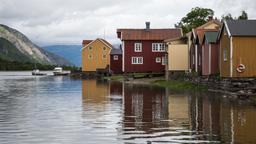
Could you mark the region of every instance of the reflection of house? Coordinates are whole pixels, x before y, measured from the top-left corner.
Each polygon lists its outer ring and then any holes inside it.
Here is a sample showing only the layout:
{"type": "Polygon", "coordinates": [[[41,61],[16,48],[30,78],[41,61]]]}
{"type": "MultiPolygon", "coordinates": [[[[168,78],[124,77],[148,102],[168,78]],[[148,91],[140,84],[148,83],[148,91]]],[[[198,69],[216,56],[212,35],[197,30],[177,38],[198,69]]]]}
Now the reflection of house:
{"type": "Polygon", "coordinates": [[[192,30],[192,32],[191,36],[192,42],[190,49],[190,67],[192,70],[193,71],[198,72],[201,76],[202,68],[202,42],[204,34],[207,31],[214,31],[219,30],[220,26],[221,28],[221,23],[217,20],[212,20],[212,18],[210,18],[208,22],[205,24],[192,30]]]}
{"type": "Polygon", "coordinates": [[[122,96],[123,90],[123,84],[120,82],[111,81],[110,84],[110,95],[112,96],[116,95],[114,96],[122,96]]]}
{"type": "Polygon", "coordinates": [[[111,72],[115,74],[119,74],[122,73],[122,51],[123,50],[114,48],[111,50],[110,57],[110,68],[111,72]]]}
{"type": "Polygon", "coordinates": [[[188,71],[189,68],[188,63],[189,52],[188,48],[187,39],[186,37],[182,37],[182,38],[171,39],[165,40],[165,41],[167,45],[167,60],[168,60],[166,68],[166,74],[169,78],[169,74],[172,74],[176,72],[183,72],[188,71]]]}
{"type": "Polygon", "coordinates": [[[120,38],[122,42],[123,58],[122,62],[123,62],[122,72],[126,72],[164,72],[165,68],[165,56],[166,52],[164,40],[167,39],[179,37],[183,34],[182,33],[181,29],[151,29],[150,27],[150,23],[146,21],[146,28],[144,29],[117,29],[117,34],[119,39],[120,38]]]}
{"type": "Polygon", "coordinates": [[[110,95],[109,88],[109,84],[107,82],[94,80],[83,80],[82,83],[82,93],[83,101],[85,102],[89,101],[95,103],[104,103],[104,102],[109,100],[109,93],[110,95]]]}
{"type": "Polygon", "coordinates": [[[125,85],[124,88],[123,102],[124,108],[124,127],[134,127],[141,130],[146,131],[150,130],[150,128],[157,127],[154,122],[155,122],[159,121],[163,119],[167,119],[168,115],[168,100],[166,99],[165,90],[164,88],[157,88],[159,87],[149,88],[148,86],[136,85],[125,85]]]}
{"type": "Polygon", "coordinates": [[[223,26],[221,30],[219,41],[220,41],[220,73],[221,77],[255,77],[256,75],[256,65],[255,61],[256,49],[256,20],[229,20],[225,21],[223,26]]]}
{"type": "Polygon", "coordinates": [[[170,94],[169,94],[168,98],[169,103],[167,104],[169,105],[168,107],[169,119],[174,120],[178,120],[180,122],[185,123],[189,123],[189,100],[187,95],[183,95],[177,94],[178,95],[170,94]]]}
{"type": "Polygon", "coordinates": [[[219,71],[219,45],[217,41],[218,37],[218,31],[208,31],[206,32],[205,32],[202,44],[202,75],[213,75],[218,73],[219,71]]]}
{"type": "Polygon", "coordinates": [[[112,48],[112,45],[105,40],[99,38],[93,41],[87,40],[85,40],[83,42],[82,55],[82,71],[85,72],[96,72],[98,68],[99,69],[106,69],[109,67],[110,63],[110,52],[112,48]]]}

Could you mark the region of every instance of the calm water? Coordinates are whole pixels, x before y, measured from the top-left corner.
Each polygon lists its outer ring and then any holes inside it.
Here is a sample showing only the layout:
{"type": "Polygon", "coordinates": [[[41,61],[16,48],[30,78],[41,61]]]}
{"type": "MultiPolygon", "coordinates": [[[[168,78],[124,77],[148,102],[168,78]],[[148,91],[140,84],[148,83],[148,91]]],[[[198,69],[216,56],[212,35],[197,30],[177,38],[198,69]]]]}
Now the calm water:
{"type": "Polygon", "coordinates": [[[30,72],[0,72],[0,144],[67,144],[102,143],[106,144],[121,143],[187,143],[256,143],[256,106],[245,100],[241,101],[236,101],[229,99],[225,96],[219,94],[205,93],[179,93],[163,88],[140,85],[124,84],[116,82],[89,80],[74,80],[67,77],[58,77],[50,76],[38,77],[30,76],[30,72]]]}

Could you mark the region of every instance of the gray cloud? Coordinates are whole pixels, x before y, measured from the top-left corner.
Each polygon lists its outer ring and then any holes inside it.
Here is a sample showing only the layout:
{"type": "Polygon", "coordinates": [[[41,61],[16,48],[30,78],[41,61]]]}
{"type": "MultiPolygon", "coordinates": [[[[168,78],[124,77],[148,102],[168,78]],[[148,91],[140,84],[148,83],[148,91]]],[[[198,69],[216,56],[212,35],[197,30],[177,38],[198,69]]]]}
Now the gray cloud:
{"type": "Polygon", "coordinates": [[[42,45],[59,44],[80,44],[83,39],[94,39],[98,37],[104,37],[104,32],[106,39],[113,43],[119,42],[116,36],[116,28],[134,27],[135,28],[143,28],[145,21],[151,21],[151,27],[156,28],[165,27],[163,28],[171,27],[190,11],[192,8],[197,6],[210,8],[215,11],[215,16],[219,17],[223,14],[228,13],[232,13],[232,15],[237,16],[244,10],[248,12],[250,18],[256,18],[255,12],[256,2],[253,0],[208,0],[210,1],[199,0],[195,1],[191,0],[142,0],[139,1],[135,0],[84,0],[68,0],[70,1],[57,0],[0,0],[0,22],[15,28],[27,35],[32,40],[38,44],[42,45]]]}

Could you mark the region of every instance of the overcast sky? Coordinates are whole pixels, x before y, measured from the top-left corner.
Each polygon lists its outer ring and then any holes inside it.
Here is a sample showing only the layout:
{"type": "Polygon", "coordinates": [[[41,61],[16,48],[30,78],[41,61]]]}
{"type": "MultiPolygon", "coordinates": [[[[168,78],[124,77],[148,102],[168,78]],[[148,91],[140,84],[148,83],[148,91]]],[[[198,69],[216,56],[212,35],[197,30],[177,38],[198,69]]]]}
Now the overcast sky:
{"type": "Polygon", "coordinates": [[[256,0],[0,0],[0,23],[10,26],[20,31],[29,37],[32,41],[41,46],[57,44],[80,44],[83,39],[94,39],[98,37],[104,38],[104,32],[106,40],[107,40],[114,44],[119,42],[116,36],[116,28],[145,28],[145,21],[150,21],[152,28],[171,28],[194,7],[198,6],[213,9],[216,17],[221,17],[222,14],[230,13],[234,16],[239,16],[242,10],[246,11],[251,19],[256,18],[256,0]]]}

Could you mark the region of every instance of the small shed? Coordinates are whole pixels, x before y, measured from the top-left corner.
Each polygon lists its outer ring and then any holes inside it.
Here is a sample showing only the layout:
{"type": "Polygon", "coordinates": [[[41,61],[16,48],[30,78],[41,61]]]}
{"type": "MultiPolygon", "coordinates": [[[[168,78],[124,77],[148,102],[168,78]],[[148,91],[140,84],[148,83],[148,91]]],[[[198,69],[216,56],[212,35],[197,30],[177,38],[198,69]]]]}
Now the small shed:
{"type": "Polygon", "coordinates": [[[213,75],[219,73],[219,45],[217,41],[218,37],[218,31],[206,31],[204,35],[202,45],[202,75],[206,76],[213,75]]]}
{"type": "Polygon", "coordinates": [[[118,48],[113,48],[110,53],[110,69],[113,74],[121,74],[122,72],[122,49],[118,48]]]}

